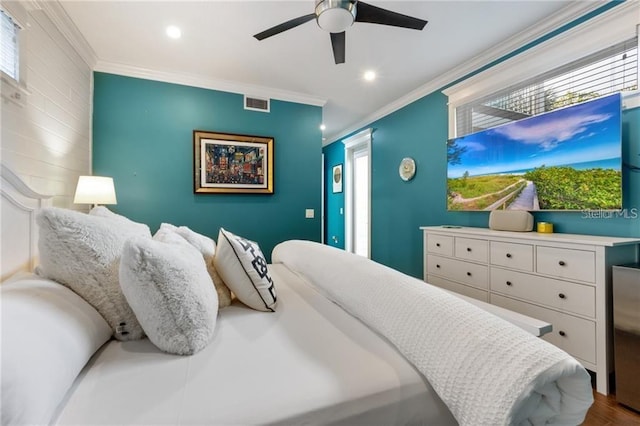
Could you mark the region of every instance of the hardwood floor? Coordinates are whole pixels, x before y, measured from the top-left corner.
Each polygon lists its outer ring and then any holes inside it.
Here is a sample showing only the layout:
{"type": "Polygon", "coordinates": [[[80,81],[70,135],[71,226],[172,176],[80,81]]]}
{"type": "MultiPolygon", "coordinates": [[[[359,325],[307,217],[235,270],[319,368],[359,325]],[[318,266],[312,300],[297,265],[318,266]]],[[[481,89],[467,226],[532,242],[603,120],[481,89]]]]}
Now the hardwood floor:
{"type": "Polygon", "coordinates": [[[581,426],[640,426],[640,413],[636,412],[617,403],[614,395],[604,396],[594,391],[594,403],[587,414],[585,421],[581,426]]]}

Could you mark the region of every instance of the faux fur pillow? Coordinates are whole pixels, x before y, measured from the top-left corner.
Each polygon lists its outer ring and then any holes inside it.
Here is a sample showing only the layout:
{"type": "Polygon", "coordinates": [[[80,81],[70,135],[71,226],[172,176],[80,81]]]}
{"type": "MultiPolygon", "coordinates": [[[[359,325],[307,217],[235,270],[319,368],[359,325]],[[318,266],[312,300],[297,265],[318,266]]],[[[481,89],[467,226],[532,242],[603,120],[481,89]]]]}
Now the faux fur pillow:
{"type": "Polygon", "coordinates": [[[133,223],[125,225],[118,219],[96,216],[65,209],[51,207],[40,210],[35,220],[39,226],[39,240],[40,264],[38,268],[39,275],[52,279],[65,285],[92,305],[104,318],[113,330],[115,338],[119,340],[135,340],[143,337],[144,333],[120,288],[118,276],[119,265],[122,248],[127,239],[136,236],[150,237],[149,228],[145,225],[133,223]]]}
{"type": "Polygon", "coordinates": [[[239,300],[251,308],[262,311],[275,311],[276,303],[276,294],[274,282],[269,274],[266,260],[257,243],[244,239],[221,228],[219,232],[217,249],[214,263],[218,272],[224,281],[239,300]]]}
{"type": "Polygon", "coordinates": [[[93,216],[104,217],[118,222],[121,228],[129,228],[133,230],[138,229],[145,229],[147,233],[151,234],[149,228],[146,224],[139,223],[131,220],[125,216],[115,213],[110,210],[104,206],[96,206],[90,210],[89,214],[93,216]]]}
{"type": "Polygon", "coordinates": [[[219,309],[223,308],[230,305],[232,299],[230,290],[218,273],[214,264],[214,257],[216,249],[216,243],[210,238],[204,235],[198,233],[185,226],[177,227],[171,224],[166,223],[162,223],[157,233],[169,231],[174,232],[179,235],[200,251],[203,256],[210,276],[216,289],[218,297],[219,309]]]}
{"type": "Polygon", "coordinates": [[[210,342],[214,333],[218,308],[218,301],[201,254],[181,237],[166,231],[153,239],[139,237],[128,240],[124,245],[120,267],[120,281],[123,292],[138,318],[149,339],[160,349],[173,354],[188,355],[198,352],[210,342]],[[166,242],[157,240],[163,238],[166,242]]]}

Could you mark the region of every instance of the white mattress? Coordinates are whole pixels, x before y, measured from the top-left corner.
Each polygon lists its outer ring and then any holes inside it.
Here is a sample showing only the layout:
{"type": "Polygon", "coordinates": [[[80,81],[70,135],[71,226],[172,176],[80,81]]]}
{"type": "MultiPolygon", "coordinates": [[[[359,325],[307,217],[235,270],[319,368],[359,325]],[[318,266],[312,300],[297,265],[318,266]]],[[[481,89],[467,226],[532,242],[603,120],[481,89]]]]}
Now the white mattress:
{"type": "Polygon", "coordinates": [[[450,412],[421,374],[385,340],[321,295],[283,265],[271,265],[271,270],[278,293],[278,307],[275,313],[256,312],[237,303],[220,311],[214,340],[206,349],[190,357],[173,356],[161,352],[147,340],[132,342],[109,341],[96,355],[79,378],[59,410],[56,425],[125,424],[198,424],[221,425],[274,424],[425,424],[442,425],[457,424],[450,412]]]}

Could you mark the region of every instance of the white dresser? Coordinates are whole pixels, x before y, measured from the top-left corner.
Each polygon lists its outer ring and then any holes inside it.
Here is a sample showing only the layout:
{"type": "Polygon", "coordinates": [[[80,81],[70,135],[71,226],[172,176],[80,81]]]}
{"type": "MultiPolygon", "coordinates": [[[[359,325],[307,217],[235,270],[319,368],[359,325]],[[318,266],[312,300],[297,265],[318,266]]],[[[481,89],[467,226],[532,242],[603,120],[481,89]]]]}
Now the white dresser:
{"type": "Polygon", "coordinates": [[[588,369],[596,373],[597,391],[603,394],[609,393],[609,374],[613,367],[612,315],[611,300],[611,265],[637,262],[640,256],[640,238],[623,238],[554,233],[518,232],[496,231],[484,228],[434,226],[421,228],[424,234],[424,280],[432,284],[551,323],[554,329],[543,338],[570,353],[588,369]]]}

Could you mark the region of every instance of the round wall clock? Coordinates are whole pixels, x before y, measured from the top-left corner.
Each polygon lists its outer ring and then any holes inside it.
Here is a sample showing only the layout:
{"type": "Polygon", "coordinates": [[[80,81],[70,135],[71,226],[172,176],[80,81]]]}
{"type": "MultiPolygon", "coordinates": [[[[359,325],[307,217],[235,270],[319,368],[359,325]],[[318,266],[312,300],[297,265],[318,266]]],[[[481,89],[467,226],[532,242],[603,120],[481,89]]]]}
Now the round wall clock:
{"type": "Polygon", "coordinates": [[[402,180],[407,181],[411,180],[414,176],[416,171],[416,167],[415,162],[412,158],[406,157],[401,160],[399,168],[399,174],[402,180]]]}

